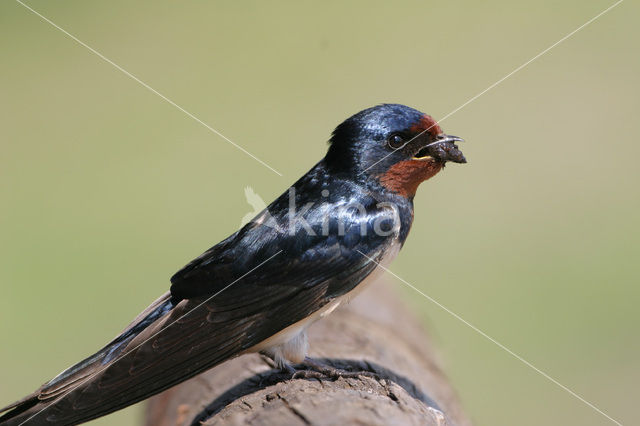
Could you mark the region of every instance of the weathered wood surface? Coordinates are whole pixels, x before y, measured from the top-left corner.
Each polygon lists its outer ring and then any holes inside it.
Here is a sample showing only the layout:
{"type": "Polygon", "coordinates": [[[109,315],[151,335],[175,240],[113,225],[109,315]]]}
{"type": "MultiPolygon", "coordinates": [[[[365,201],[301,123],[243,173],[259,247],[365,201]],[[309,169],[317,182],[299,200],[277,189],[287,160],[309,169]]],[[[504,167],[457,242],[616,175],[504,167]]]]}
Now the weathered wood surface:
{"type": "Polygon", "coordinates": [[[439,368],[434,351],[425,332],[407,311],[407,306],[397,299],[391,286],[398,284],[382,280],[360,295],[345,308],[340,308],[310,328],[310,353],[313,358],[350,371],[376,372],[377,378],[363,376],[332,379],[293,379],[268,365],[258,354],[244,355],[214,368],[151,399],[146,409],[146,425],[151,426],[214,425],[381,425],[469,425],[451,386],[439,368]]]}

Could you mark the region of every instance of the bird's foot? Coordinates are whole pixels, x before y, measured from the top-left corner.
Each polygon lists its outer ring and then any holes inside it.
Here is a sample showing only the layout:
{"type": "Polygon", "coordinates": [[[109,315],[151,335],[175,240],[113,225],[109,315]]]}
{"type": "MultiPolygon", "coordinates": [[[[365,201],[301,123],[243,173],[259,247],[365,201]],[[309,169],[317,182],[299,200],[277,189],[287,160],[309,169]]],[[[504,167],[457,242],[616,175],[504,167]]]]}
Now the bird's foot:
{"type": "Polygon", "coordinates": [[[292,380],[299,378],[308,379],[312,378],[317,379],[329,379],[336,380],[339,378],[352,378],[365,376],[366,377],[379,378],[377,374],[367,371],[350,371],[338,368],[307,357],[302,364],[306,369],[300,370],[296,370],[292,376],[292,380]]]}
{"type": "Polygon", "coordinates": [[[275,370],[280,370],[280,374],[286,376],[291,376],[297,372],[289,363],[285,362],[278,362],[269,355],[264,353],[259,353],[262,360],[266,365],[275,370]]]}

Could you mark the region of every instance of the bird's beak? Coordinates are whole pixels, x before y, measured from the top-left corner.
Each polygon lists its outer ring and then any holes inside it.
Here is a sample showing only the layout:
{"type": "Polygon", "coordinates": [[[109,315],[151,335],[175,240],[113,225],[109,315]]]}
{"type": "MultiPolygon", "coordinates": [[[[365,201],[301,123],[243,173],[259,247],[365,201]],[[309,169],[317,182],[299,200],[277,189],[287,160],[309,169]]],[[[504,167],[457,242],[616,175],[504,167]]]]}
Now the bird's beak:
{"type": "Polygon", "coordinates": [[[464,142],[464,139],[460,138],[461,137],[450,135],[442,134],[438,136],[438,140],[435,142],[464,142]]]}
{"type": "Polygon", "coordinates": [[[429,157],[441,162],[452,161],[458,163],[466,163],[466,159],[455,143],[465,141],[461,138],[453,135],[439,134],[436,140],[422,147],[414,156],[415,159],[425,159],[429,157]]]}

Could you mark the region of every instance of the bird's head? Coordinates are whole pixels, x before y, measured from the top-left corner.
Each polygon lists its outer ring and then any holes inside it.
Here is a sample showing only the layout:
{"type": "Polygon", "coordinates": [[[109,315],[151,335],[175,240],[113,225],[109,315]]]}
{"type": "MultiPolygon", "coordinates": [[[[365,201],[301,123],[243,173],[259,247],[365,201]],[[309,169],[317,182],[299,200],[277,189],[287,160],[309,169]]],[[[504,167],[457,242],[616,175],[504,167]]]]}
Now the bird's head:
{"type": "Polygon", "coordinates": [[[334,171],[375,180],[391,191],[407,197],[413,197],[419,184],[434,175],[442,169],[447,161],[465,163],[466,159],[455,143],[463,140],[457,137],[444,134],[436,121],[430,116],[407,106],[396,104],[383,104],[362,111],[349,118],[339,125],[333,133],[325,160],[328,168],[334,171]]]}

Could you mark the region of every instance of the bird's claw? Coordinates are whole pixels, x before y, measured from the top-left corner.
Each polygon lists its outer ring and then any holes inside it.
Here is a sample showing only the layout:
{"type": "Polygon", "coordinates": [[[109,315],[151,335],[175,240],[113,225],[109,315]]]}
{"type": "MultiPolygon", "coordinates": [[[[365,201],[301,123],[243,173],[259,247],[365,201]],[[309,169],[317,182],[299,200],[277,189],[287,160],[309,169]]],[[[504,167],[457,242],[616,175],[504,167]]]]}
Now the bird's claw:
{"type": "Polygon", "coordinates": [[[306,369],[295,371],[291,379],[308,379],[312,378],[320,380],[323,379],[329,379],[336,380],[340,378],[350,378],[363,377],[379,378],[378,375],[372,372],[364,371],[349,371],[331,366],[309,358],[306,358],[302,365],[306,367],[306,369]]]}

